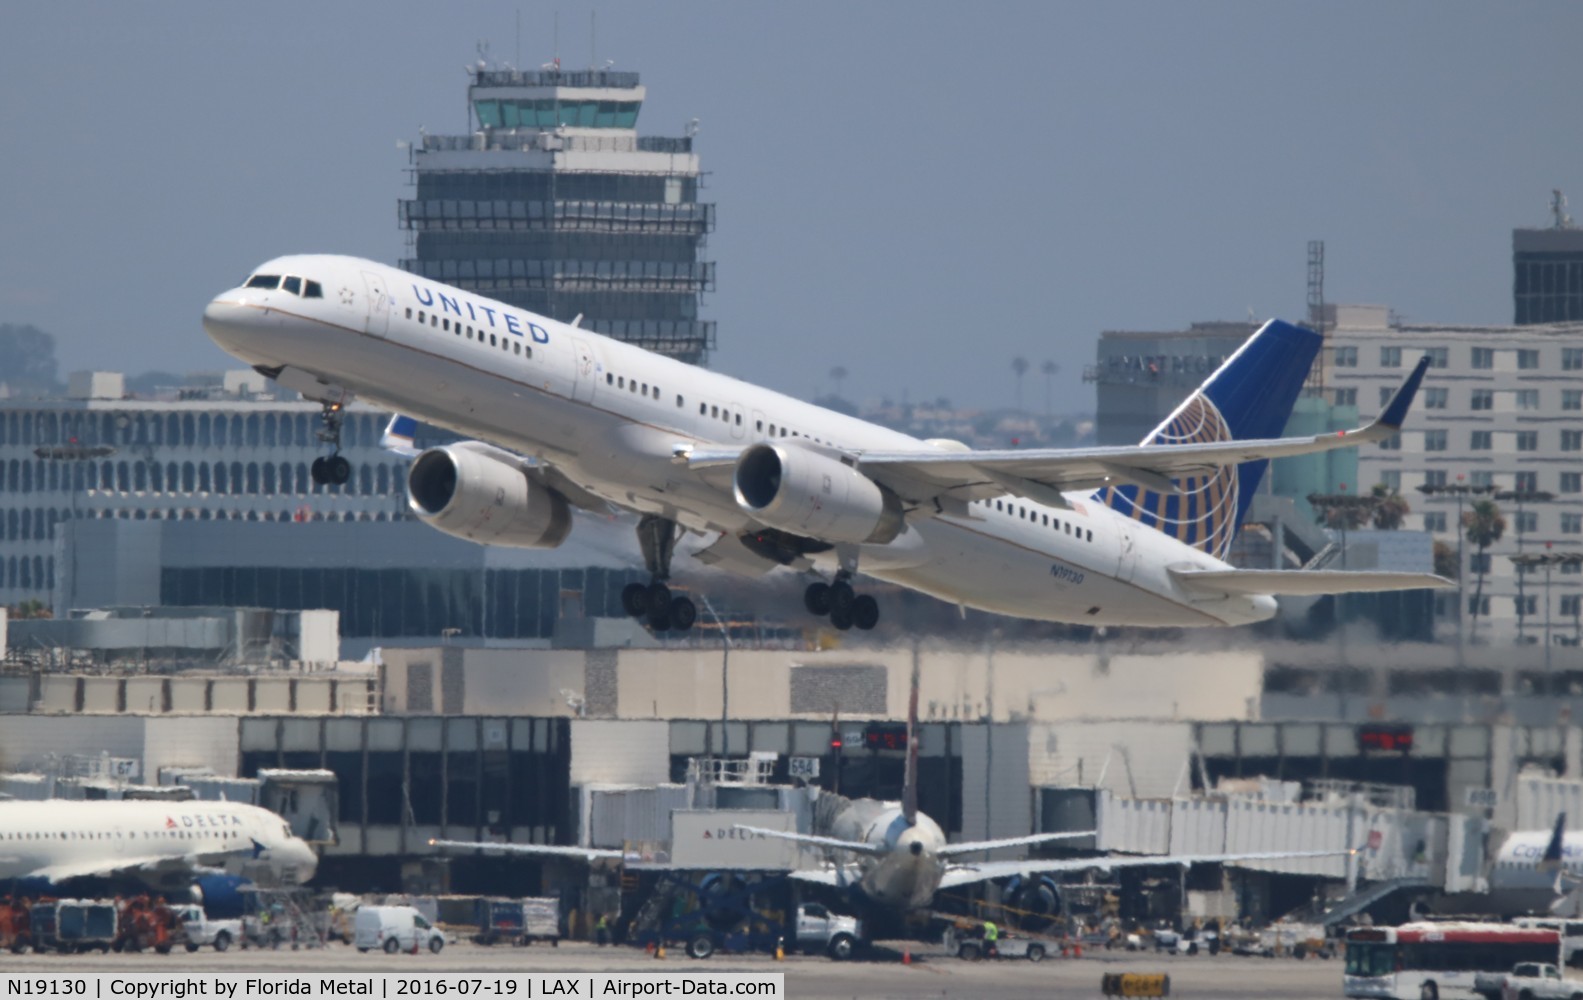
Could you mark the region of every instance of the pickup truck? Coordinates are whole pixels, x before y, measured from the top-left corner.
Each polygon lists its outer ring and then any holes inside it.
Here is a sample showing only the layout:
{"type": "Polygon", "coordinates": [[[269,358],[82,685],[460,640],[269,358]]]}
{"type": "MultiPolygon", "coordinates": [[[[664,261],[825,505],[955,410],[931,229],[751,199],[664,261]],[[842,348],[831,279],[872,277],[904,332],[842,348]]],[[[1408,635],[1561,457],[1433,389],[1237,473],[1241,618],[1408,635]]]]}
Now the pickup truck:
{"type": "MultiPolygon", "coordinates": [[[[795,915],[795,925],[785,928],[795,936],[783,943],[787,950],[799,950],[809,954],[823,952],[833,959],[840,961],[852,959],[864,943],[862,923],[857,918],[833,913],[821,904],[811,903],[798,906],[795,915]]],[[[694,959],[708,958],[721,948],[737,952],[750,947],[774,945],[773,938],[762,945],[755,942],[753,935],[736,936],[700,927],[686,938],[686,953],[694,959]]]]}
{"type": "Polygon", "coordinates": [[[1478,974],[1475,978],[1474,991],[1489,1000],[1583,1000],[1583,983],[1563,979],[1557,966],[1550,963],[1517,963],[1510,972],[1478,974]]]}
{"type": "Polygon", "coordinates": [[[182,924],[185,935],[185,948],[191,953],[206,945],[211,946],[218,952],[225,952],[232,944],[242,940],[242,921],[238,919],[226,919],[216,920],[207,918],[201,904],[182,904],[172,908],[182,924]]]}

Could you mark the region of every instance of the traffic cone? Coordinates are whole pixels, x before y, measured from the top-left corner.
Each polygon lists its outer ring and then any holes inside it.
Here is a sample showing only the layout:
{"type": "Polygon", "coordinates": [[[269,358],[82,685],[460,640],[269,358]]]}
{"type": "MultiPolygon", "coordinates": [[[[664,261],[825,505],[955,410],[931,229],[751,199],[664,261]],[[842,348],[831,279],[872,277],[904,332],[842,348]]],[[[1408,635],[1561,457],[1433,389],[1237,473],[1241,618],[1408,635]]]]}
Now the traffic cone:
{"type": "Polygon", "coordinates": [[[655,950],[655,942],[650,942],[645,945],[645,951],[651,958],[654,954],[655,950]]]}
{"type": "Polygon", "coordinates": [[[902,965],[912,965],[912,957],[910,952],[910,948],[905,948],[902,957],[902,965]]]}

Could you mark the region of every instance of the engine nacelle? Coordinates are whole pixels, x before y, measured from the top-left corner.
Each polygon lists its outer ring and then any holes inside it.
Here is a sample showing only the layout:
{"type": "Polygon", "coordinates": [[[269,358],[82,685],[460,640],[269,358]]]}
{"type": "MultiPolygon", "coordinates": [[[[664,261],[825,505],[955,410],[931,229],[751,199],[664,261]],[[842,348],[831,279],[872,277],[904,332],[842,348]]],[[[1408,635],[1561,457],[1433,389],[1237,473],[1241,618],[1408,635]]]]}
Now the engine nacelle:
{"type": "Polygon", "coordinates": [[[566,539],[571,527],[570,509],[564,497],[531,481],[522,469],[485,453],[455,444],[423,451],[410,466],[407,479],[409,507],[422,521],[444,533],[479,543],[543,549],[556,548],[566,539]]]}
{"type": "Polygon", "coordinates": [[[899,497],[834,457],[782,442],[754,444],[739,457],[734,474],[734,495],[740,507],[766,526],[831,542],[885,544],[896,538],[906,527],[899,497]]]}

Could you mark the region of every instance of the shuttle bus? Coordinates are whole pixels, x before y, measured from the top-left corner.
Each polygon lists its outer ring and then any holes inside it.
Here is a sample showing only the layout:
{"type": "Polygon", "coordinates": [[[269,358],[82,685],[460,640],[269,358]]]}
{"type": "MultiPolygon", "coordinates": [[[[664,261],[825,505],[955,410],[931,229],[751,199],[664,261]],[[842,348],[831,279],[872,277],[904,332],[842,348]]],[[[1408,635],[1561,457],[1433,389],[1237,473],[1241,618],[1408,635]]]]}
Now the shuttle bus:
{"type": "Polygon", "coordinates": [[[1559,964],[1561,934],[1554,928],[1522,927],[1505,924],[1460,922],[1421,922],[1392,927],[1353,928],[1345,937],[1344,996],[1358,998],[1387,998],[1391,1000],[1451,1000],[1455,998],[1481,999],[1474,991],[1474,977],[1480,973],[1509,972],[1518,962],[1541,962],[1559,964]]]}

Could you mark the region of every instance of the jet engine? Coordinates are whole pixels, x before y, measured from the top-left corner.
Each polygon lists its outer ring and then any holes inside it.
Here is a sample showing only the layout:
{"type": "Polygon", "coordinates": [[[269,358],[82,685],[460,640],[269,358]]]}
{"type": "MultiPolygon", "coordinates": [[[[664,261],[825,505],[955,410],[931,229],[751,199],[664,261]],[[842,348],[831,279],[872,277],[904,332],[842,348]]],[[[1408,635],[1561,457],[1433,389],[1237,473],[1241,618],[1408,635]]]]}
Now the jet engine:
{"type": "Polygon", "coordinates": [[[734,496],[740,507],[761,523],[777,529],[830,542],[885,544],[896,538],[906,527],[899,497],[835,457],[782,442],[754,444],[739,457],[734,474],[734,496]]]}
{"type": "Polygon", "coordinates": [[[542,549],[554,549],[566,539],[571,527],[570,509],[564,496],[531,480],[521,468],[485,452],[457,444],[424,450],[410,465],[407,481],[409,507],[422,521],[439,531],[478,543],[542,549]]]}
{"type": "Polygon", "coordinates": [[[1060,913],[1060,890],[1054,881],[1046,876],[1015,876],[1005,884],[1003,899],[1009,900],[1016,909],[1023,911],[1024,926],[1031,924],[1042,926],[1044,922],[1060,913]]]}

